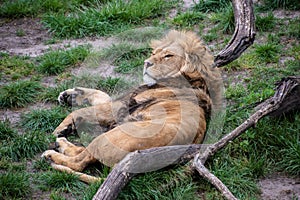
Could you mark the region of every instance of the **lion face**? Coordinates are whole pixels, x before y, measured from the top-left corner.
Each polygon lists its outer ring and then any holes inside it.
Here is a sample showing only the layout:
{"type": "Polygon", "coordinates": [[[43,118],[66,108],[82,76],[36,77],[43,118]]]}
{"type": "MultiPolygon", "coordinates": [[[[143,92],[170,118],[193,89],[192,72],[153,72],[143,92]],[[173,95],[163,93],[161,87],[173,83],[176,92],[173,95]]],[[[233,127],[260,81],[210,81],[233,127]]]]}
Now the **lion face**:
{"type": "Polygon", "coordinates": [[[178,75],[180,72],[181,67],[184,65],[185,61],[185,56],[183,50],[179,45],[175,44],[172,44],[168,46],[160,46],[154,49],[151,56],[149,58],[145,60],[144,64],[144,68],[143,77],[145,83],[149,85],[156,83],[156,81],[162,78],[174,77],[178,75]]]}
{"type": "Polygon", "coordinates": [[[200,77],[203,75],[203,71],[206,74],[213,63],[213,56],[209,52],[207,48],[203,45],[199,37],[195,33],[189,32],[181,32],[173,30],[168,33],[164,39],[160,40],[156,40],[152,41],[150,45],[153,50],[152,54],[149,58],[145,60],[144,64],[144,68],[143,77],[145,83],[149,85],[155,84],[159,79],[163,78],[176,77],[182,75],[188,76],[189,78],[200,77]]]}

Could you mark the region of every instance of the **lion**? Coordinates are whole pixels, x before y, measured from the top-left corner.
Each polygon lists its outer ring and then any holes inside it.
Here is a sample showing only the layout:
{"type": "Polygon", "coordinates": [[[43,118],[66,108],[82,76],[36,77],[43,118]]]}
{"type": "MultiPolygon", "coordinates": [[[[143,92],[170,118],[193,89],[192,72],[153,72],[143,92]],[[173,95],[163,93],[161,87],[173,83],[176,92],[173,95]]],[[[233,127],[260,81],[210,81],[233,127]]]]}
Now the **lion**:
{"type": "Polygon", "coordinates": [[[88,165],[97,161],[107,166],[112,167],[120,161],[130,152],[156,147],[197,143],[201,143],[204,138],[208,119],[213,107],[217,107],[220,102],[212,100],[220,96],[217,87],[220,76],[218,70],[213,67],[214,59],[208,48],[204,46],[197,34],[192,32],[172,30],[161,40],[153,40],[150,45],[153,50],[151,56],[144,61],[143,79],[144,83],[134,90],[114,101],[108,94],[98,90],[78,87],[61,92],[58,98],[58,102],[70,105],[78,105],[89,104],[89,106],[74,111],[65,118],[53,133],[57,138],[56,142],[57,150],[47,150],[41,156],[50,159],[55,169],[77,174],[82,181],[90,183],[100,179],[81,173],[88,165]],[[85,122],[105,128],[105,132],[100,134],[85,147],[74,145],[65,138],[77,132],[77,128],[85,122]]]}

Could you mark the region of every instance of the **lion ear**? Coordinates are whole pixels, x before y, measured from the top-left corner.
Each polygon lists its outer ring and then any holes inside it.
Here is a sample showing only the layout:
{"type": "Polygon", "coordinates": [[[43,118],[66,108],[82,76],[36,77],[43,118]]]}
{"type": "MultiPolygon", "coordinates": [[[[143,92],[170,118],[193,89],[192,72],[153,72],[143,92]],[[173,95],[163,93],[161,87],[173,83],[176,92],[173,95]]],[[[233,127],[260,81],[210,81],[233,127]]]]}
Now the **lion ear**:
{"type": "Polygon", "coordinates": [[[187,74],[189,73],[193,73],[196,69],[197,71],[197,67],[199,63],[198,60],[199,62],[199,56],[196,54],[191,54],[185,53],[185,64],[181,69],[180,71],[183,73],[187,74]]]}
{"type": "Polygon", "coordinates": [[[187,73],[191,73],[196,71],[200,72],[207,71],[207,68],[211,67],[213,65],[214,59],[213,61],[213,56],[209,53],[208,49],[204,46],[203,47],[202,45],[201,50],[199,48],[196,52],[198,53],[185,53],[185,58],[186,62],[184,67],[182,68],[182,72],[187,73]]]}

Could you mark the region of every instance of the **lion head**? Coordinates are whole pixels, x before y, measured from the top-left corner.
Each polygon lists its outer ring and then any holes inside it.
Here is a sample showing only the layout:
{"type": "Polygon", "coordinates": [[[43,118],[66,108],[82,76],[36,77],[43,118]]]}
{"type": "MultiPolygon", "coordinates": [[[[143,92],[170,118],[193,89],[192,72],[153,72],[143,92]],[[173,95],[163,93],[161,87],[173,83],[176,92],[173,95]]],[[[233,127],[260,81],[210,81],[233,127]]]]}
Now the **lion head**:
{"type": "Polygon", "coordinates": [[[155,84],[157,80],[164,78],[181,76],[182,75],[191,78],[209,76],[213,62],[213,57],[210,53],[208,49],[203,45],[199,37],[195,33],[191,32],[181,32],[173,30],[168,33],[164,39],[160,40],[156,40],[152,41],[150,45],[153,49],[152,54],[149,58],[145,60],[144,65],[144,70],[143,74],[144,82],[149,85],[155,84]]]}
{"type": "Polygon", "coordinates": [[[213,102],[213,109],[217,111],[223,108],[223,98],[224,90],[221,75],[217,68],[213,68],[214,58],[207,47],[202,43],[198,35],[194,32],[190,32],[171,30],[162,40],[155,40],[150,43],[150,45],[153,49],[152,54],[149,58],[144,61],[143,79],[145,84],[151,85],[155,84],[158,80],[166,78],[183,76],[190,82],[196,79],[202,79],[205,86],[201,87],[207,89],[213,102]]]}

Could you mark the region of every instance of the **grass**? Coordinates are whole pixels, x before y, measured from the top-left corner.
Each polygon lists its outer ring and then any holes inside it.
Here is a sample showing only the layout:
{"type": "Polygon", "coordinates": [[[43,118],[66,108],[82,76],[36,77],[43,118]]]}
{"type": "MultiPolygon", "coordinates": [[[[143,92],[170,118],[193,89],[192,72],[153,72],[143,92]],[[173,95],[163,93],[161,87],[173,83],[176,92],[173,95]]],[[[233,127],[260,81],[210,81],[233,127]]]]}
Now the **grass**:
{"type": "Polygon", "coordinates": [[[128,51],[124,53],[124,52],[120,55],[114,60],[113,64],[117,66],[115,69],[116,72],[123,73],[127,73],[131,72],[137,68],[139,67],[142,68],[143,66],[144,60],[150,55],[151,49],[149,48],[143,48],[139,49],[128,51]]]}
{"type": "Polygon", "coordinates": [[[27,57],[19,56],[10,56],[7,54],[3,53],[0,60],[0,76],[2,77],[1,79],[7,80],[7,81],[20,79],[33,74],[34,72],[34,65],[32,61],[27,57]]]}
{"type": "Polygon", "coordinates": [[[8,120],[4,121],[0,121],[0,140],[9,140],[11,138],[15,137],[17,134],[16,130],[12,129],[8,120]]]}
{"type": "Polygon", "coordinates": [[[176,26],[180,27],[181,28],[192,28],[200,22],[205,18],[205,15],[203,13],[199,12],[185,12],[176,16],[172,21],[172,23],[176,26]]]}
{"type": "Polygon", "coordinates": [[[234,30],[235,26],[234,18],[234,14],[233,9],[231,5],[228,5],[220,10],[220,12],[216,13],[212,16],[212,20],[217,24],[217,29],[222,30],[223,33],[226,34],[232,34],[234,30]]]}
{"type": "MultiPolygon", "coordinates": [[[[94,52],[87,46],[66,49],[52,50],[37,58],[10,55],[4,52],[0,53],[0,101],[1,113],[9,117],[0,121],[0,199],[32,199],[38,194],[40,198],[58,200],[74,198],[87,200],[91,199],[101,184],[101,181],[89,186],[79,182],[78,177],[52,170],[46,160],[40,158],[40,153],[48,148],[49,143],[54,141],[50,134],[54,129],[71,110],[57,105],[57,96],[61,91],[78,86],[100,89],[112,95],[118,95],[133,86],[132,79],[142,70],[143,60],[151,54],[147,43],[153,38],[159,38],[170,28],[200,30],[200,35],[210,45],[215,54],[228,39],[234,28],[233,14],[229,0],[213,0],[199,1],[193,9],[183,12],[177,1],[166,2],[161,0],[149,1],[134,0],[127,4],[122,1],[85,1],[77,0],[67,1],[16,0],[1,2],[0,16],[12,18],[37,16],[41,18],[48,29],[57,37],[78,37],[102,35],[115,37],[114,44],[104,48],[99,52],[94,52]],[[92,71],[100,68],[103,63],[113,65],[116,69],[113,77],[103,77],[99,74],[90,74],[72,75],[69,69],[83,66],[92,71]],[[171,8],[177,9],[178,15],[171,20],[167,14],[171,8]],[[10,111],[14,114],[22,113],[20,119],[16,118],[10,123],[10,111]],[[55,85],[43,84],[43,79],[54,79],[55,85]],[[89,58],[98,60],[94,66],[89,66],[89,58]],[[28,106],[34,103],[42,106],[33,110],[28,106]],[[46,101],[51,108],[45,108],[42,103],[46,101]]],[[[300,74],[299,18],[289,19],[276,19],[272,13],[274,6],[256,10],[256,19],[257,43],[253,45],[238,59],[223,68],[228,78],[225,82],[227,103],[224,127],[217,130],[218,137],[231,131],[239,125],[253,113],[257,102],[262,101],[274,94],[274,84],[283,77],[300,74]]],[[[258,122],[255,128],[251,128],[208,161],[205,165],[224,182],[239,199],[253,200],[260,199],[258,180],[273,173],[282,172],[288,176],[299,176],[300,166],[299,131],[300,117],[298,112],[293,123],[284,118],[276,119],[267,117],[258,122]]],[[[187,171],[185,166],[176,166],[136,176],[122,191],[118,199],[224,199],[214,187],[196,174],[194,176],[187,171]]],[[[93,165],[83,172],[105,178],[111,170],[107,167],[93,165]]],[[[278,0],[273,3],[281,3],[280,7],[295,2],[290,0],[278,0]]],[[[90,139],[87,134],[73,140],[90,139]]],[[[52,38],[48,43],[56,43],[59,38],[52,38]]],[[[21,36],[27,33],[20,30],[15,34],[21,36]]]]}
{"type": "Polygon", "coordinates": [[[221,10],[222,9],[226,8],[232,2],[229,0],[201,0],[194,6],[194,10],[196,10],[202,12],[217,12],[221,10]]]}
{"type": "Polygon", "coordinates": [[[79,6],[80,2],[79,0],[64,1],[54,0],[18,0],[14,1],[4,0],[4,1],[0,3],[1,4],[0,17],[9,18],[33,17],[35,17],[45,12],[52,12],[69,11],[73,10],[76,6],[79,6]]]}
{"type": "Polygon", "coordinates": [[[0,153],[1,157],[5,157],[14,161],[19,161],[24,159],[33,158],[36,154],[46,150],[50,141],[48,137],[44,134],[42,134],[39,132],[27,132],[21,135],[17,135],[16,137],[10,138],[10,140],[5,141],[1,141],[0,153]]]}
{"type": "Polygon", "coordinates": [[[20,81],[22,80],[11,83],[0,88],[0,108],[17,108],[26,106],[26,105],[35,101],[42,88],[39,82],[35,81],[28,80],[20,81]]]}
{"type": "Polygon", "coordinates": [[[272,63],[278,62],[279,56],[280,47],[277,45],[269,43],[265,43],[267,44],[257,45],[256,45],[255,49],[255,53],[257,57],[261,62],[265,62],[267,63],[274,62],[272,63]]]}
{"type": "Polygon", "coordinates": [[[263,3],[263,7],[265,7],[267,9],[276,9],[281,8],[293,10],[296,10],[300,8],[299,2],[296,0],[264,0],[263,3]]]}
{"type": "Polygon", "coordinates": [[[45,134],[48,133],[52,133],[54,130],[61,122],[67,115],[68,111],[66,111],[66,109],[60,107],[56,107],[48,110],[46,109],[41,109],[33,110],[28,113],[25,113],[21,115],[21,119],[20,123],[23,128],[27,131],[39,131],[45,134]]]}
{"type": "Polygon", "coordinates": [[[68,67],[77,65],[82,62],[83,62],[86,57],[88,56],[89,52],[89,51],[88,47],[84,46],[77,46],[79,47],[72,48],[66,51],[64,50],[58,50],[47,53],[37,59],[39,63],[37,67],[38,72],[40,72],[49,75],[57,75],[63,72],[68,67]]]}
{"type": "Polygon", "coordinates": [[[135,0],[128,2],[117,0],[109,1],[103,3],[99,3],[92,7],[85,7],[81,9],[77,9],[76,12],[71,12],[66,16],[62,13],[51,13],[44,16],[43,19],[44,25],[58,37],[68,38],[89,36],[96,35],[103,36],[114,33],[119,33],[134,27],[139,24],[143,24],[145,20],[158,17],[162,15],[166,9],[171,7],[173,2],[169,2],[161,0],[156,0],[152,1],[148,0],[135,0]]]}
{"type": "Polygon", "coordinates": [[[271,13],[267,13],[269,14],[265,16],[256,15],[256,19],[255,24],[257,30],[262,31],[273,31],[271,30],[275,27],[276,23],[276,20],[273,14],[273,13],[269,12],[271,13]]]}
{"type": "Polygon", "coordinates": [[[23,198],[27,196],[31,191],[29,179],[29,175],[25,173],[7,172],[9,173],[4,174],[0,174],[0,198],[3,199],[14,199],[23,198]]]}
{"type": "Polygon", "coordinates": [[[120,195],[119,199],[139,199],[143,200],[150,199],[165,199],[163,200],[172,199],[195,199],[194,193],[196,192],[196,188],[194,184],[192,184],[192,178],[185,173],[183,167],[179,167],[174,170],[162,170],[145,174],[134,179],[126,186],[120,195]],[[147,182],[147,184],[144,183],[147,182]]]}
{"type": "Polygon", "coordinates": [[[55,172],[50,172],[42,173],[38,175],[37,180],[39,183],[41,189],[44,190],[49,190],[54,189],[57,191],[69,192],[72,193],[77,190],[83,187],[84,185],[84,183],[80,182],[77,176],[73,174],[69,174],[64,172],[53,171],[55,172]]]}
{"type": "Polygon", "coordinates": [[[290,36],[291,37],[299,40],[300,38],[300,27],[299,22],[300,24],[300,20],[299,18],[295,18],[297,19],[294,19],[289,22],[289,26],[287,32],[288,30],[288,36],[290,36]]]}

